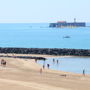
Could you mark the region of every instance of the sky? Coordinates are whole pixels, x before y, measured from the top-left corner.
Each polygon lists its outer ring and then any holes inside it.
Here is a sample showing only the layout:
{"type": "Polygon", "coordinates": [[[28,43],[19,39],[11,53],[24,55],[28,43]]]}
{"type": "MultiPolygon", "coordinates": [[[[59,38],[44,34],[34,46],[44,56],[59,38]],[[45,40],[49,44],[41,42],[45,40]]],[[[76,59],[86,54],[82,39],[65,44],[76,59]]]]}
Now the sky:
{"type": "Polygon", "coordinates": [[[78,20],[76,21],[81,21],[90,22],[90,0],[0,0],[0,23],[39,23],[43,22],[44,23],[51,22],[62,21],[66,21],[71,22],[75,18],[78,20]]]}

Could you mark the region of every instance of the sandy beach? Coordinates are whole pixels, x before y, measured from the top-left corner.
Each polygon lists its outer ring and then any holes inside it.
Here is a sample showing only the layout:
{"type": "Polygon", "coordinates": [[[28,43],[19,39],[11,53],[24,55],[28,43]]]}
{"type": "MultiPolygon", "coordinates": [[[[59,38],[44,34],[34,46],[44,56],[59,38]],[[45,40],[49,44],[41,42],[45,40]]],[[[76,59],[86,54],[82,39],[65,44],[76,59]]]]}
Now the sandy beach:
{"type": "MultiPolygon", "coordinates": [[[[76,74],[68,72],[58,71],[52,70],[48,70],[47,68],[43,70],[42,69],[42,73],[40,73],[40,68],[42,68],[41,66],[36,63],[34,59],[26,59],[12,58],[4,57],[0,57],[0,61],[2,59],[6,60],[7,64],[5,67],[0,65],[0,90],[18,90],[16,89],[21,90],[19,89],[24,90],[90,90],[90,75],[83,76],[82,74],[76,74]]],[[[38,56],[49,57],[53,57],[55,56],[39,55],[25,55],[28,56],[38,56]]],[[[22,54],[18,54],[18,55],[23,56],[22,54]]],[[[1,55],[5,55],[7,54],[0,54],[1,55]]],[[[7,55],[12,55],[13,54],[9,54],[7,55]]],[[[14,54],[14,55],[18,56],[15,54],[14,54]]]]}

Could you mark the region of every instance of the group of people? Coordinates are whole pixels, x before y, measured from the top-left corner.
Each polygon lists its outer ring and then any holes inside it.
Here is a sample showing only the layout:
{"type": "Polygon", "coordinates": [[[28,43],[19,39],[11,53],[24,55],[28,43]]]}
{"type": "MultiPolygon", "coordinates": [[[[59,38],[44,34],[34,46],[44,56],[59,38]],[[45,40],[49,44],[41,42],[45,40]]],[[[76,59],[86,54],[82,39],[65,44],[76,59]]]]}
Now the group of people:
{"type": "MultiPolygon", "coordinates": [[[[42,73],[42,70],[45,69],[45,61],[43,65],[41,69],[40,67],[40,73],[42,73]]],[[[57,64],[59,64],[59,60],[57,60],[53,59],[53,63],[55,63],[55,60],[57,64]]],[[[50,68],[50,64],[48,64],[46,65],[48,69],[50,68]]],[[[35,62],[37,62],[36,59],[35,62]]]]}
{"type": "Polygon", "coordinates": [[[1,66],[6,66],[6,62],[3,58],[1,61],[1,66]]]}
{"type": "MultiPolygon", "coordinates": [[[[41,69],[40,67],[40,73],[41,75],[44,68],[45,70],[45,61],[43,65],[41,69]]],[[[57,60],[53,59],[53,63],[57,62],[55,63],[59,64],[59,60],[57,60]]],[[[83,76],[85,76],[85,69],[83,69],[83,73],[82,71],[83,76]]],[[[48,64],[46,65],[48,69],[50,68],[50,64],[48,64]]],[[[37,63],[37,60],[34,61],[37,63]]]]}
{"type": "MultiPolygon", "coordinates": [[[[43,63],[43,68],[40,68],[40,73],[42,73],[42,70],[45,69],[45,65],[43,63]]],[[[49,69],[50,65],[51,64],[47,64],[47,68],[49,69]]]]}
{"type": "MultiPolygon", "coordinates": [[[[50,68],[50,64],[47,64],[47,68],[49,69],[50,68]]],[[[45,64],[43,64],[43,69],[45,69],[45,64]]],[[[40,73],[42,73],[42,68],[40,68],[40,73]]],[[[53,63],[55,63],[55,59],[53,59],[53,63]]],[[[57,62],[56,60],[57,64],[59,63],[58,59],[57,62]]],[[[35,61],[36,61],[36,60],[35,59],[35,61]]]]}
{"type": "Polygon", "coordinates": [[[57,60],[53,59],[53,63],[55,63],[55,61],[56,61],[58,65],[59,61],[60,60],[57,60]]]}

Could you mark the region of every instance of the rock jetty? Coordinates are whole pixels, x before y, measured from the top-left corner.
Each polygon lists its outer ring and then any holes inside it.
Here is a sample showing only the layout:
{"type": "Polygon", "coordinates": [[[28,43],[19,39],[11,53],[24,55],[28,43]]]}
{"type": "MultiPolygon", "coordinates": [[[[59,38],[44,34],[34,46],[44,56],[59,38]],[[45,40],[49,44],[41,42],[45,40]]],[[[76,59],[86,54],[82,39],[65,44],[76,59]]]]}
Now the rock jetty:
{"type": "Polygon", "coordinates": [[[90,49],[61,49],[57,48],[59,49],[55,48],[0,48],[0,53],[10,53],[23,54],[37,54],[50,55],[65,55],[78,56],[90,56],[90,49]]]}

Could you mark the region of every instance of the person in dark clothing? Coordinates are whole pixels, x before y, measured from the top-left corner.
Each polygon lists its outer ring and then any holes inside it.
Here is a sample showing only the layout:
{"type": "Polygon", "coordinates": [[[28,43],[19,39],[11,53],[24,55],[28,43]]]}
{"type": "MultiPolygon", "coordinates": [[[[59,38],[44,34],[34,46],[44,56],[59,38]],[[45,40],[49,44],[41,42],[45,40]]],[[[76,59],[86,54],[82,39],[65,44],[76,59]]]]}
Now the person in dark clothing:
{"type": "Polygon", "coordinates": [[[59,63],[58,59],[57,61],[57,65],[59,63]]]}
{"type": "Polygon", "coordinates": [[[55,59],[53,59],[53,63],[55,63],[55,59]]]}
{"type": "Polygon", "coordinates": [[[36,64],[37,63],[37,59],[35,59],[36,64]]]}
{"type": "Polygon", "coordinates": [[[85,69],[83,69],[83,74],[85,77],[85,69]]]}
{"type": "Polygon", "coordinates": [[[51,64],[47,64],[48,70],[50,66],[50,65],[51,64]]]}
{"type": "Polygon", "coordinates": [[[45,69],[45,65],[43,63],[43,69],[45,69]]]}

